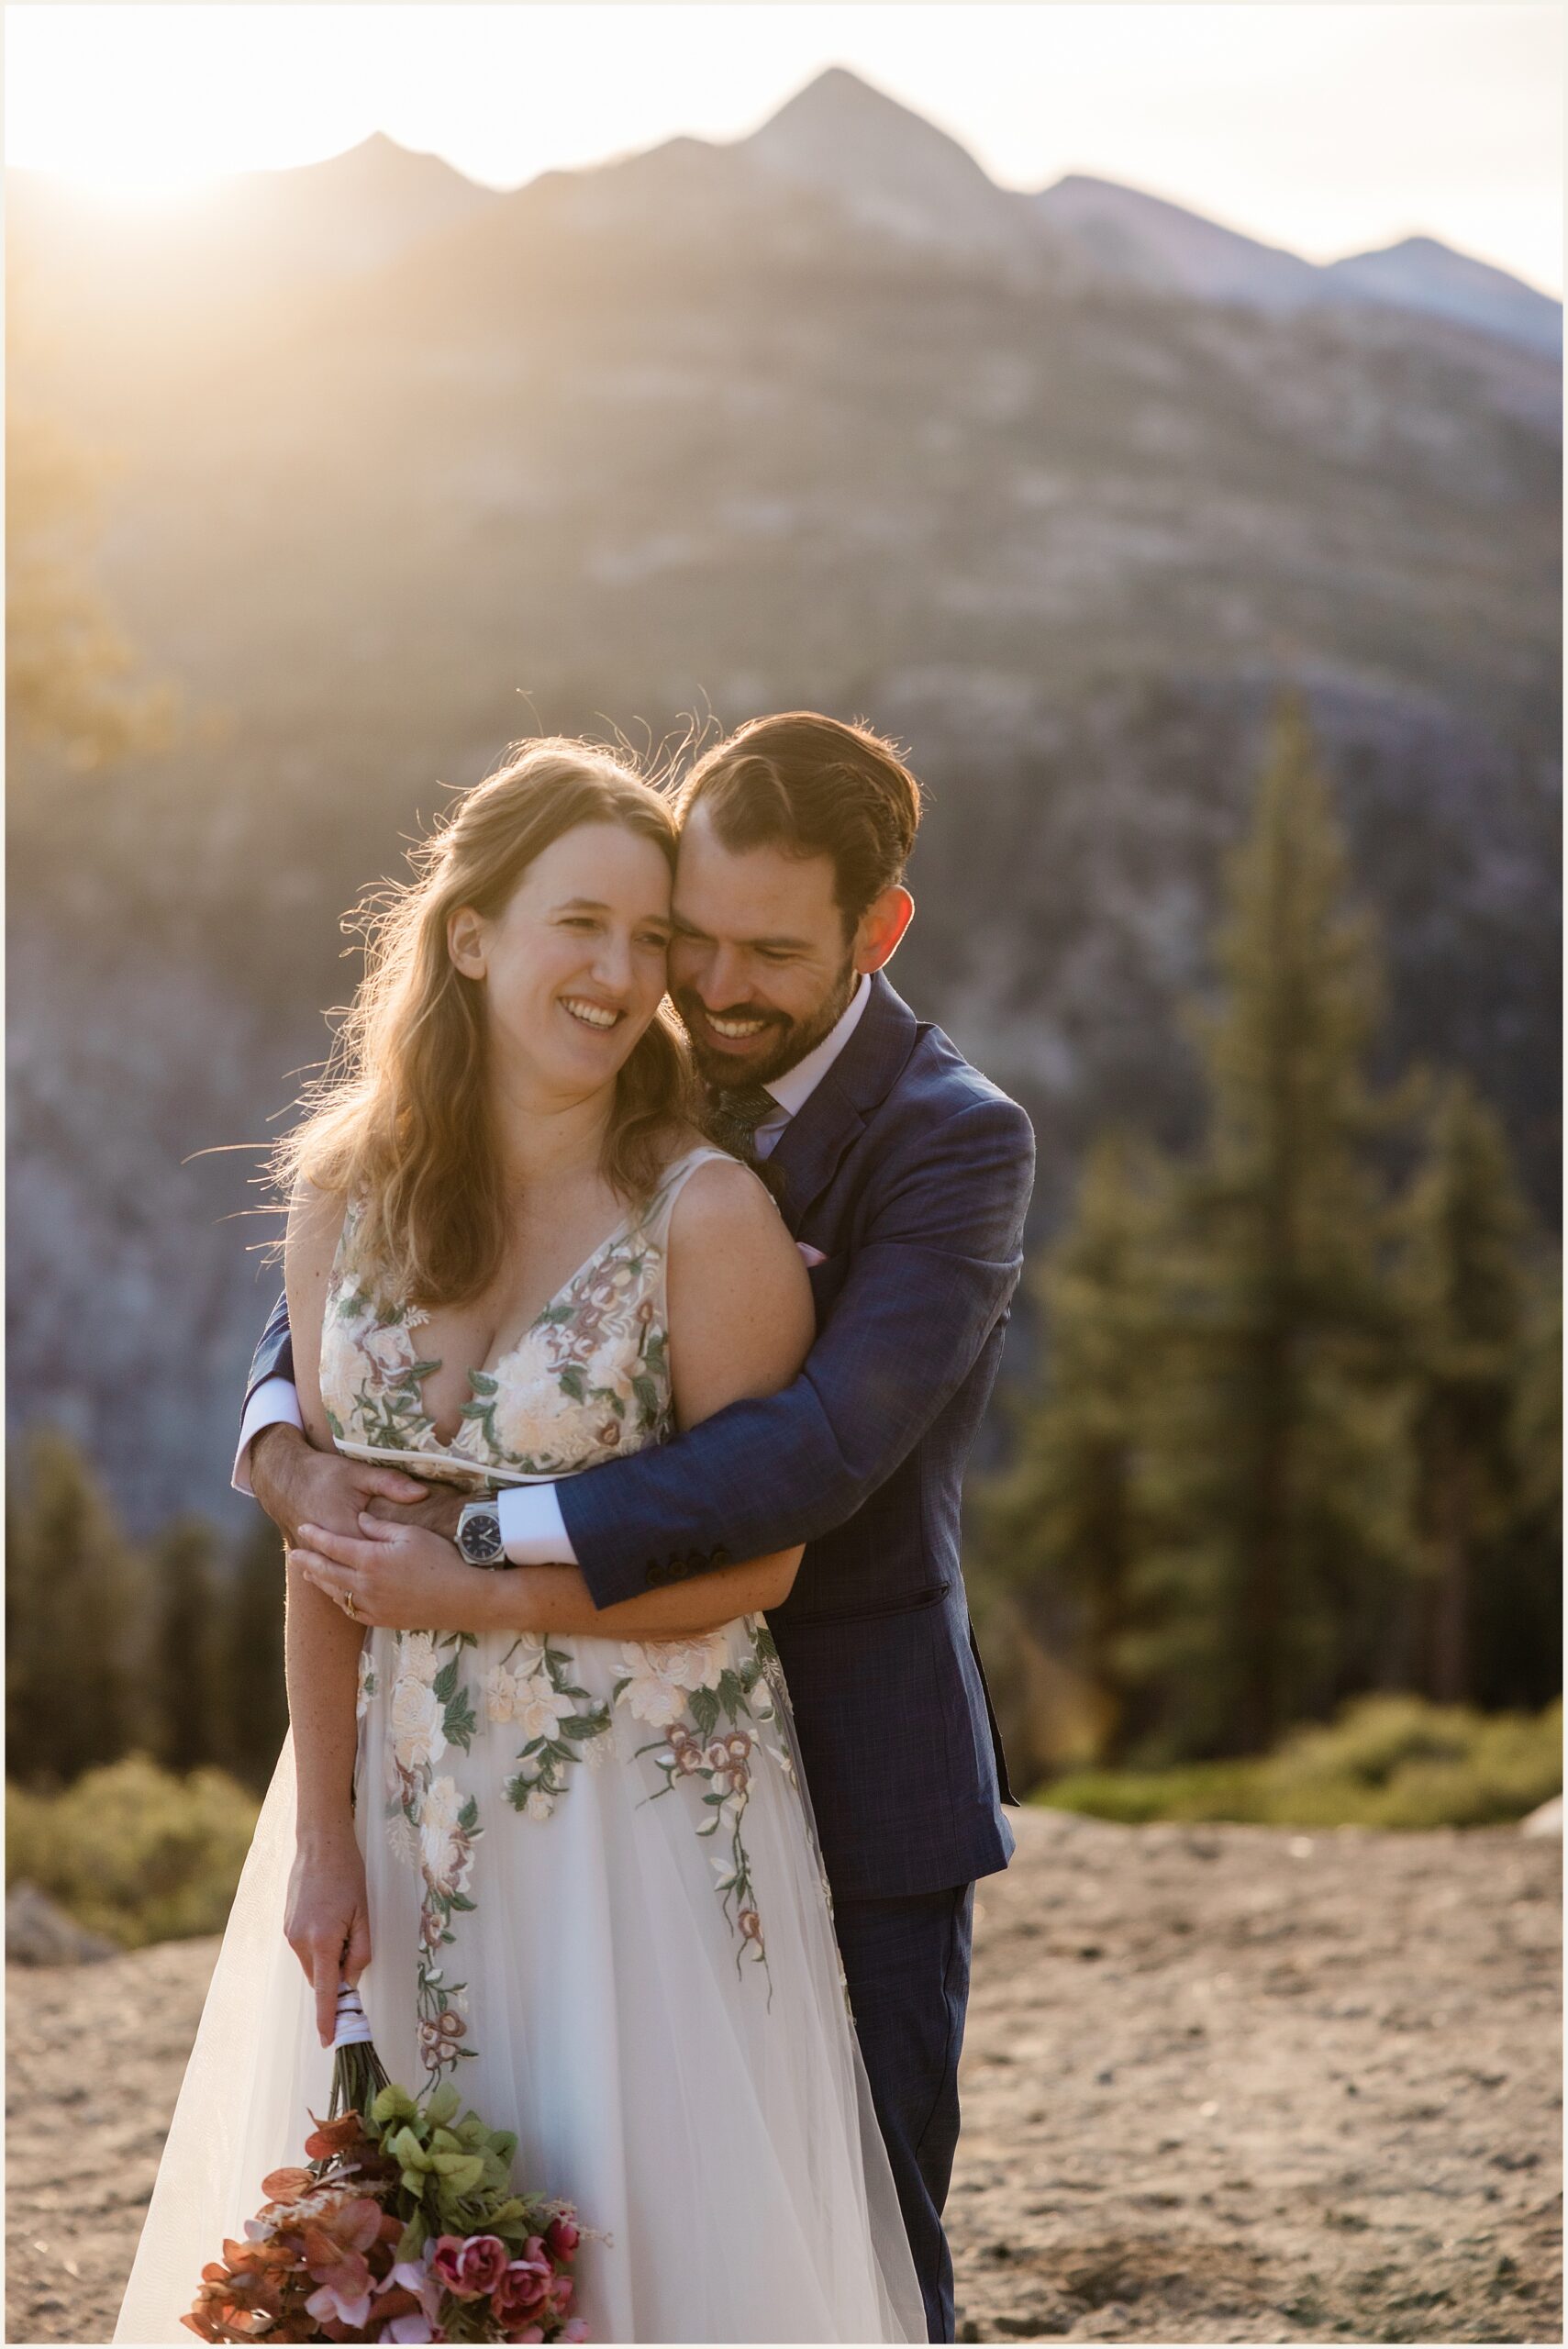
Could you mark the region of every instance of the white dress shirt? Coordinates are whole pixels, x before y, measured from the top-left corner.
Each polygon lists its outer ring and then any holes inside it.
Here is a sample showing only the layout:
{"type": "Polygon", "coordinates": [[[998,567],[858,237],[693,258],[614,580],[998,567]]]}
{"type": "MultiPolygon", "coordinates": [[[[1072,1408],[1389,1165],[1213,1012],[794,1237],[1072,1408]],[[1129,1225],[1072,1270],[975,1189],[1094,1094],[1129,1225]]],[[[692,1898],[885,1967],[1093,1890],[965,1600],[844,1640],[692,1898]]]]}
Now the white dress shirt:
{"type": "MultiPolygon", "coordinates": [[[[506,1557],[517,1565],[578,1563],[559,1505],[554,1481],[503,1488],[495,1500],[506,1557]]],[[[871,977],[863,974],[848,1007],[828,1035],[801,1061],[765,1087],[777,1106],[755,1128],[754,1144],[759,1159],[767,1159],[850,1040],[870,999],[871,977]]],[[[297,1427],[303,1423],[294,1383],[280,1377],[265,1381],[251,1397],[243,1418],[233,1481],[237,1490],[250,1492],[247,1458],[250,1444],[264,1426],[282,1420],[297,1427]]]]}

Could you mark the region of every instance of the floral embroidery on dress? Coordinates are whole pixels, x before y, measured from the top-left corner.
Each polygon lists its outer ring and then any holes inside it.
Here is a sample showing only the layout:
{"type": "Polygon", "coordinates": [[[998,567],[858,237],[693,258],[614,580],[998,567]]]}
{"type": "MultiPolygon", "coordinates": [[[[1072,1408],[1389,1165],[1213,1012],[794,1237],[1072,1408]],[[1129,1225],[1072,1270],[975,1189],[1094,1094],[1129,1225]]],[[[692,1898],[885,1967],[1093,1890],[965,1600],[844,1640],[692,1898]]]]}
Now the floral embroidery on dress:
{"type": "Polygon", "coordinates": [[[452,1453],[481,1465],[503,1463],[531,1475],[578,1467],[662,1439],[669,1431],[667,1332],[659,1323],[651,1282],[662,1266],[663,1251],[645,1237],[639,1225],[606,1242],[533,1321],[522,1340],[489,1370],[469,1373],[474,1397],[464,1407],[452,1453]]]}
{"type": "Polygon", "coordinates": [[[319,1380],[328,1422],[336,1440],[375,1449],[434,1453],[477,1470],[500,1466],[526,1475],[570,1472],[664,1439],[672,1430],[667,1333],[658,1311],[666,1242],[650,1231],[671,1176],[635,1218],[617,1229],[560,1289],[513,1347],[488,1369],[467,1372],[471,1392],[450,1445],[442,1447],[424,1402],[424,1383],[442,1364],[421,1353],[414,1333],[429,1320],[425,1310],[379,1296],[352,1265],[358,1208],[348,1211],[328,1293],[319,1380]]]}
{"type": "Polygon", "coordinates": [[[413,1333],[429,1319],[423,1310],[377,1296],[356,1274],[339,1270],[350,1258],[359,1213],[351,1207],[346,1216],[324,1319],[319,1381],[327,1419],[334,1438],[395,1451],[430,1449],[434,1433],[424,1408],[423,1383],[441,1364],[421,1356],[413,1333]]]}
{"type": "Polygon", "coordinates": [[[763,1931],[741,1829],[749,1798],[754,1755],[763,1751],[784,1765],[793,1785],[795,1772],[783,1754],[762,1745],[758,1725],[775,1720],[771,1676],[778,1670],[776,1648],[764,1624],[750,1624],[751,1652],[735,1666],[728,1662],[723,1631],[689,1640],[623,1644],[624,1676],[615,1683],[614,1698],[635,1716],[668,1732],[637,1748],[639,1755],[651,1753],[665,1783],[651,1799],[659,1799],[684,1782],[702,1782],[701,1806],[707,1814],[695,1827],[699,1838],[729,1831],[727,1853],[712,1861],[722,1910],[738,1937],[737,1967],[748,1953],[767,1970],[763,1931]]]}
{"type": "Polygon", "coordinates": [[[548,1819],[567,1786],[565,1771],[573,1760],[596,1757],[594,1742],[608,1736],[611,1716],[606,1704],[594,1704],[588,1691],[576,1683],[574,1651],[535,1634],[522,1634],[486,1675],[484,1687],[486,1718],[493,1722],[517,1721],[527,1740],[517,1756],[519,1768],[505,1788],[511,1806],[537,1821],[548,1819]]]}
{"type": "Polygon", "coordinates": [[[395,1854],[418,1866],[422,1882],[416,1998],[419,2048],[430,2085],[478,2051],[466,2043],[467,2023],[462,2008],[466,1984],[449,1981],[438,1953],[455,1943],[452,1918],[476,1907],[469,1893],[479,1827],[477,1799],[463,1795],[454,1777],[437,1769],[450,1747],[467,1753],[477,1723],[468,1686],[461,1678],[462,1650],[476,1643],[473,1633],[414,1631],[395,1634],[395,1671],[389,1700],[389,1836],[395,1854]]]}
{"type": "MultiPolygon", "coordinates": [[[[691,1784],[701,1797],[695,1833],[709,1840],[717,1896],[735,1938],[738,1968],[748,1954],[767,1971],[762,1925],[742,1828],[755,1771],[773,1765],[795,1786],[777,1655],[764,1625],[749,1622],[680,1640],[626,1643],[607,1702],[589,1692],[573,1640],[520,1634],[495,1662],[499,1642],[484,1642],[482,1677],[463,1678],[463,1650],[481,1645],[473,1633],[375,1631],[360,1655],[357,1712],[381,1720],[386,1845],[420,1880],[415,2005],[420,2055],[432,2087],[473,2056],[466,1982],[454,1978],[462,1918],[475,1911],[475,1847],[484,1828],[460,1765],[477,1734],[517,1737],[515,1766],[503,1781],[506,1803],[528,1822],[546,1823],[570,1786],[573,1764],[598,1766],[617,1750],[616,1709],[651,1733],[633,1753],[659,1780],[648,1800],[691,1784]],[[762,1732],[778,1720],[777,1744],[762,1732]]],[[[663,1305],[669,1198],[700,1152],[676,1163],[652,1198],[598,1247],[496,1364],[468,1375],[472,1394],[450,1445],[442,1445],[424,1402],[424,1383],[441,1364],[420,1353],[426,1313],[381,1297],[353,1263],[356,1209],[347,1214],[324,1317],[320,1390],[337,1441],[369,1450],[435,1454],[469,1481],[570,1473],[664,1440],[673,1431],[669,1353],[663,1305]]]]}

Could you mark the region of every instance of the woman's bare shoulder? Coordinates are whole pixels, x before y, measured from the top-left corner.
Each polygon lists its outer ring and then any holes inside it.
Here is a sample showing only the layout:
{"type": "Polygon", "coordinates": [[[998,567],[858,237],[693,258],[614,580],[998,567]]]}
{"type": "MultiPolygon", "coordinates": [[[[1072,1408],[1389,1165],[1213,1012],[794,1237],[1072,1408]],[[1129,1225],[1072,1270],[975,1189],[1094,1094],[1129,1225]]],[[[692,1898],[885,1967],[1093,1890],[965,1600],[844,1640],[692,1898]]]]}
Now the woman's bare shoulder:
{"type": "Polygon", "coordinates": [[[672,1358],[679,1421],[686,1427],[741,1397],[770,1395],[794,1378],[811,1343],[814,1325],[812,1298],[806,1268],[773,1197],[755,1173],[728,1156],[715,1156],[690,1173],[675,1203],[670,1228],[669,1298],[672,1358]]]}
{"type": "Polygon", "coordinates": [[[342,1230],[347,1205],[340,1193],[327,1191],[301,1175],[295,1182],[289,1207],[286,1237],[286,1255],[305,1267],[329,1265],[342,1230]]]}
{"type": "Polygon", "coordinates": [[[673,1247],[726,1245],[799,1259],[775,1200],[756,1172],[726,1153],[706,1159],[688,1174],[671,1214],[671,1239],[673,1247]]]}

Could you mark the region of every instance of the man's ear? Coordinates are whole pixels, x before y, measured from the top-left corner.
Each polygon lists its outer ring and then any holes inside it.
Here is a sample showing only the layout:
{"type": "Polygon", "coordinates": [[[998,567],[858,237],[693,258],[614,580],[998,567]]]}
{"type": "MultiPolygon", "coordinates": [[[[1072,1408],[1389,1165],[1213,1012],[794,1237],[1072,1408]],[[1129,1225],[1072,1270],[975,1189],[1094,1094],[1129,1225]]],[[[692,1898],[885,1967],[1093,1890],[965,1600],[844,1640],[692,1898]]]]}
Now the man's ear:
{"type": "Polygon", "coordinates": [[[880,970],[892,957],[907,929],[915,911],[913,897],[901,885],[892,885],[879,895],[862,915],[857,927],[853,960],[857,971],[867,973],[880,970]]]}
{"type": "Polygon", "coordinates": [[[484,938],[484,920],[473,907],[461,907],[449,917],[447,928],[448,952],[454,967],[463,975],[477,980],[485,977],[484,938]]]}

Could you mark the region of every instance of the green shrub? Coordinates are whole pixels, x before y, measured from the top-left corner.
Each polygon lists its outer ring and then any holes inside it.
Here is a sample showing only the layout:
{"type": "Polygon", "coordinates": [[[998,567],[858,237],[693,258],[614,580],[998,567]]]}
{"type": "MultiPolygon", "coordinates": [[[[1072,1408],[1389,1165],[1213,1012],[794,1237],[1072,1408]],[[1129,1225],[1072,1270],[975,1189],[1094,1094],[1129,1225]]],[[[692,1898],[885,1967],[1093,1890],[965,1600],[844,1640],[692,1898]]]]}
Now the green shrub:
{"type": "Polygon", "coordinates": [[[129,1948],[158,1941],[219,1932],[225,1923],[260,1807],[255,1798],[221,1772],[202,1768],[180,1778],[139,1754],[85,1774],[59,1794],[36,1794],[9,1784],[6,1789],[6,1883],[29,1878],[83,1925],[129,1948]]]}
{"type": "Polygon", "coordinates": [[[1236,1821],[1307,1828],[1351,1824],[1403,1830],[1492,1824],[1518,1820],[1562,1788],[1562,1703],[1538,1715],[1484,1715],[1462,1707],[1437,1707],[1415,1697],[1374,1695],[1348,1703],[1333,1724],[1294,1731],[1272,1754],[1254,1761],[1226,1761],[1153,1771],[1090,1770],[1070,1774],[1041,1788],[1033,1798],[1042,1804],[1129,1824],[1151,1821],[1236,1821]]]}

